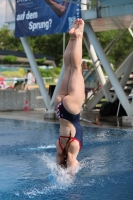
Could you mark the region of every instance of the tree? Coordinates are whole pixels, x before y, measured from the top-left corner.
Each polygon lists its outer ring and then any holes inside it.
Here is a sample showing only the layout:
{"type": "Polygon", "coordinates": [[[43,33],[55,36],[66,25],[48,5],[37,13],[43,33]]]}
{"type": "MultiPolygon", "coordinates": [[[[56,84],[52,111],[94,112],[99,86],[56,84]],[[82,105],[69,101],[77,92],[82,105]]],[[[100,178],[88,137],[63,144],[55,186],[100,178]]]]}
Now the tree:
{"type": "MultiPolygon", "coordinates": [[[[133,42],[132,38],[128,30],[127,30],[121,39],[121,40],[118,41],[112,50],[107,57],[108,57],[109,61],[110,62],[114,64],[116,69],[117,69],[120,64],[129,54],[132,50],[133,42]]],[[[106,31],[97,33],[97,36],[103,48],[104,49],[115,36],[118,31],[119,30],[113,30],[111,31],[106,31]]]]}
{"type": "MultiPolygon", "coordinates": [[[[49,55],[54,57],[57,65],[61,67],[63,59],[63,34],[55,34],[53,35],[47,35],[32,37],[28,37],[28,40],[30,44],[31,48],[34,53],[44,54],[49,55]]],[[[117,69],[120,62],[131,52],[133,43],[132,37],[130,35],[128,31],[127,31],[125,35],[122,38],[116,45],[109,54],[108,56],[109,62],[113,63],[117,69]]],[[[16,51],[20,51],[24,52],[24,51],[23,47],[19,38],[14,38],[14,36],[13,32],[8,30],[5,26],[0,30],[0,49],[11,50],[16,51]]],[[[111,31],[107,31],[96,33],[98,39],[103,48],[104,49],[114,37],[118,31],[119,30],[113,30],[111,31]]],[[[83,44],[83,58],[89,58],[89,55],[86,48],[84,42],[83,44]]],[[[69,35],[70,34],[66,33],[66,42],[65,44],[67,45],[69,39],[69,35]]]]}
{"type": "Polygon", "coordinates": [[[58,64],[62,58],[63,54],[63,35],[61,34],[57,34],[53,35],[45,35],[40,37],[40,36],[33,37],[29,37],[28,39],[34,53],[44,54],[49,55],[55,58],[56,63],[58,66],[58,64]]]}
{"type": "Polygon", "coordinates": [[[13,31],[8,30],[8,27],[4,26],[1,30],[0,28],[0,49],[7,50],[20,51],[24,51],[23,47],[19,38],[14,38],[14,34],[13,31]]]}

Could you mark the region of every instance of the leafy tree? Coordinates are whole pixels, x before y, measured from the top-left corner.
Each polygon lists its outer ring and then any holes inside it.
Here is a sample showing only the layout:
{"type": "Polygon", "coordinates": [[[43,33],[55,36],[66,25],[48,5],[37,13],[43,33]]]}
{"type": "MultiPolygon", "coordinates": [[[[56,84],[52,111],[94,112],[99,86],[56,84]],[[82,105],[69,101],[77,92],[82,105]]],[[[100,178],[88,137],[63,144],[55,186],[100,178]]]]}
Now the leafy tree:
{"type": "Polygon", "coordinates": [[[39,37],[40,36],[33,37],[29,37],[28,39],[34,53],[44,54],[49,55],[54,57],[57,65],[60,61],[61,58],[62,60],[63,52],[63,35],[61,34],[57,34],[53,35],[46,35],[39,37]]]}
{"type": "MultiPolygon", "coordinates": [[[[109,61],[115,65],[115,68],[118,68],[119,64],[126,58],[133,49],[132,47],[133,45],[133,41],[131,36],[129,32],[127,30],[126,32],[121,39],[121,40],[118,41],[112,50],[107,57],[108,57],[109,61]]],[[[119,30],[114,30],[112,31],[106,31],[97,33],[97,36],[103,48],[104,49],[114,37],[118,31],[119,30]]]]}
{"type": "Polygon", "coordinates": [[[7,50],[20,51],[24,51],[23,47],[19,38],[14,38],[14,34],[13,31],[8,30],[8,27],[7,26],[3,26],[2,30],[1,28],[0,31],[0,49],[7,50]]]}

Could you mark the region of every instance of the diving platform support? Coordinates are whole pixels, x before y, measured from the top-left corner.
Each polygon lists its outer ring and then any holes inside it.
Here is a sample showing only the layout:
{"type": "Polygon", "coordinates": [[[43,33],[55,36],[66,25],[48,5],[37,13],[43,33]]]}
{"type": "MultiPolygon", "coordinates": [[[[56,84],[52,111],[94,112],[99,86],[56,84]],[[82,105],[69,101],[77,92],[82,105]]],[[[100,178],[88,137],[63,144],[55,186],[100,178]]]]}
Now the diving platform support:
{"type": "MultiPolygon", "coordinates": [[[[117,94],[118,97],[120,101],[128,116],[131,116],[133,114],[133,110],[130,105],[122,87],[114,73],[106,56],[96,36],[89,22],[85,24],[85,31],[88,37],[88,38],[93,45],[98,56],[107,74],[114,89],[117,94]]],[[[105,92],[107,89],[108,88],[105,88],[105,92]]],[[[99,76],[100,78],[100,75],[99,76]]]]}
{"type": "Polygon", "coordinates": [[[33,73],[37,81],[37,83],[39,86],[40,91],[42,95],[44,101],[47,108],[48,110],[50,106],[50,98],[47,92],[47,90],[44,85],[44,82],[43,81],[40,73],[36,62],[35,59],[33,52],[32,52],[28,41],[26,37],[19,38],[21,39],[21,42],[23,46],[28,59],[31,67],[33,71],[33,73]]]}

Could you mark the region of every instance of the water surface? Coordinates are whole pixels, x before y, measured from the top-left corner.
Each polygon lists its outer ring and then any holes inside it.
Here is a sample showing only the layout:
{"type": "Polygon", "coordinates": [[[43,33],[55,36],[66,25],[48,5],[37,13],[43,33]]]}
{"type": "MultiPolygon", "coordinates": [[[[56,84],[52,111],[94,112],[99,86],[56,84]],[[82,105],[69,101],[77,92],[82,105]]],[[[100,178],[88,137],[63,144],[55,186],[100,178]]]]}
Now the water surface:
{"type": "Polygon", "coordinates": [[[1,200],[29,199],[42,200],[40,199],[57,200],[111,200],[133,200],[133,130],[117,130],[98,127],[83,127],[84,131],[84,145],[78,157],[81,164],[82,165],[73,179],[68,176],[66,171],[58,168],[55,163],[56,148],[55,143],[58,138],[59,124],[26,121],[14,120],[0,119],[0,196],[1,200]]]}

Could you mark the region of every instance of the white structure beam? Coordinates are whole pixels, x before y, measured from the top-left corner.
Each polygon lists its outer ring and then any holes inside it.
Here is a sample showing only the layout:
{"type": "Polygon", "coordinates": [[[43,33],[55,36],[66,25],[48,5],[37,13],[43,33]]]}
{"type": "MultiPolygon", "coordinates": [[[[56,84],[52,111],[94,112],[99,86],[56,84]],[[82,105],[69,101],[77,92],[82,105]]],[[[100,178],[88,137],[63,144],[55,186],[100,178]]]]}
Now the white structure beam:
{"type": "MultiPolygon", "coordinates": [[[[133,57],[133,52],[132,52],[121,65],[116,71],[115,74],[118,79],[124,74],[127,66],[129,66],[130,62],[132,64],[133,62],[132,63],[133,57]]],[[[87,110],[90,111],[91,111],[100,100],[104,95],[102,90],[99,90],[97,94],[91,99],[89,101],[86,107],[87,110]]],[[[107,80],[107,85],[108,91],[112,86],[110,82],[110,80],[107,80]]],[[[114,96],[113,101],[114,103],[115,98],[116,100],[117,95],[116,93],[116,97],[114,96]]],[[[132,66],[131,67],[130,71],[131,69],[132,71],[132,66]]]]}
{"type": "Polygon", "coordinates": [[[110,92],[106,86],[106,80],[104,76],[103,72],[101,68],[100,61],[99,61],[93,46],[94,45],[90,44],[90,42],[86,34],[84,34],[84,40],[88,51],[90,55],[93,62],[94,67],[96,71],[96,73],[97,73],[101,83],[103,92],[105,96],[107,101],[112,102],[112,98],[110,94],[110,92]]]}
{"type": "Polygon", "coordinates": [[[114,87],[114,91],[115,90],[120,101],[128,116],[131,116],[132,112],[131,107],[125,94],[116,76],[115,75],[115,74],[112,69],[108,60],[106,57],[106,56],[96,36],[90,24],[88,23],[86,23],[85,26],[85,30],[91,43],[92,43],[99,58],[109,78],[113,87],[114,87]]]}
{"type": "Polygon", "coordinates": [[[20,38],[25,51],[31,67],[33,71],[35,77],[37,81],[37,83],[39,86],[40,91],[42,95],[44,101],[47,109],[49,109],[50,105],[50,98],[45,87],[44,88],[44,83],[43,81],[40,73],[36,62],[34,56],[33,52],[31,51],[30,46],[26,37],[22,37],[20,38]]]}

